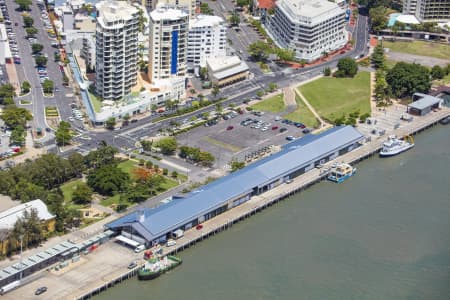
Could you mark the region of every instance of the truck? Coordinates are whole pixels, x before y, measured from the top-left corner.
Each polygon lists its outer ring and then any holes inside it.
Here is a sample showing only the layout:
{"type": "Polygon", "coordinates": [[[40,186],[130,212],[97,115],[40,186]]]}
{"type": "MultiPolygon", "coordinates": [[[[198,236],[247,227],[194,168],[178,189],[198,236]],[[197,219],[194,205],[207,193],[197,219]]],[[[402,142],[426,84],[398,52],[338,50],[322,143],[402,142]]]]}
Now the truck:
{"type": "Polygon", "coordinates": [[[172,238],[175,239],[175,240],[180,238],[184,236],[184,231],[181,229],[179,229],[172,232],[172,238]]]}
{"type": "Polygon", "coordinates": [[[19,280],[12,282],[0,288],[0,295],[3,295],[8,292],[14,289],[19,287],[21,283],[21,281],[19,280]]]}

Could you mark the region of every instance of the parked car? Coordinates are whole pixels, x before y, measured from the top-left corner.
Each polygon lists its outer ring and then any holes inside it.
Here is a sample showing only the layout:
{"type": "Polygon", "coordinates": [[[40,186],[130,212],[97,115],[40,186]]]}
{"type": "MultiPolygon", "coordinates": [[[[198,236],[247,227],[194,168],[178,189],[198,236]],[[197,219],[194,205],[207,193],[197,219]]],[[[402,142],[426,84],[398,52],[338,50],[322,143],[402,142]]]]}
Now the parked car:
{"type": "Polygon", "coordinates": [[[135,269],[133,268],[137,267],[137,263],[138,262],[134,261],[132,262],[128,265],[128,269],[135,269]]]}
{"type": "Polygon", "coordinates": [[[35,291],[35,295],[40,295],[47,291],[47,287],[45,286],[41,287],[40,287],[35,291]]]}
{"type": "Polygon", "coordinates": [[[282,133],[288,130],[286,129],[288,128],[283,127],[281,128],[280,128],[279,132],[282,133]]]}
{"type": "Polygon", "coordinates": [[[277,130],[278,128],[278,126],[274,126],[273,125],[272,130],[277,130]]]}
{"type": "Polygon", "coordinates": [[[292,136],[288,136],[287,135],[286,140],[291,141],[295,139],[296,138],[292,136]]]}
{"type": "Polygon", "coordinates": [[[228,130],[233,130],[234,126],[229,126],[225,129],[227,130],[230,131],[228,130]]]}
{"type": "Polygon", "coordinates": [[[144,249],[145,251],[145,245],[140,245],[138,246],[134,249],[135,254],[136,253],[138,253],[143,251],[144,249]]]}

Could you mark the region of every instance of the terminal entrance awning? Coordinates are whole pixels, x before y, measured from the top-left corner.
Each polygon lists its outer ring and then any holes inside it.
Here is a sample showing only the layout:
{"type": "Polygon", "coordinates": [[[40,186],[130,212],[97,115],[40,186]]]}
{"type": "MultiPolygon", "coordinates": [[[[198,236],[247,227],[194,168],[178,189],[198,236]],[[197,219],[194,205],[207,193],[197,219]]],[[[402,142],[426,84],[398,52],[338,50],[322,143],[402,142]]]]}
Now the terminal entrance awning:
{"type": "Polygon", "coordinates": [[[116,237],[116,240],[120,241],[129,245],[133,247],[136,247],[140,245],[140,243],[126,237],[121,235],[120,235],[116,237]]]}

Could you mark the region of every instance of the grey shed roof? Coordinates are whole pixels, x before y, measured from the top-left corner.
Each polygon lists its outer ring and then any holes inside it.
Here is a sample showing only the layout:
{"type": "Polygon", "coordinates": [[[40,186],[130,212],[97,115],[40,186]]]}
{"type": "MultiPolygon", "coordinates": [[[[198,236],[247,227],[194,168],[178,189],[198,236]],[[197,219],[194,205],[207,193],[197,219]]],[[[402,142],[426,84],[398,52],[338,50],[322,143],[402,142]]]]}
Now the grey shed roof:
{"type": "Polygon", "coordinates": [[[339,126],[317,135],[308,135],[303,138],[293,141],[285,146],[282,151],[217,180],[194,191],[185,198],[175,199],[168,203],[152,209],[144,209],[144,222],[139,222],[138,212],[134,212],[105,225],[110,229],[132,226],[137,231],[150,241],[175,229],[206,213],[223,205],[228,201],[248,193],[255,187],[260,187],[303,166],[308,166],[319,158],[333,153],[342,148],[353,144],[363,139],[363,135],[351,126],[339,126]]]}
{"type": "Polygon", "coordinates": [[[244,62],[242,61],[239,65],[214,73],[213,76],[214,77],[219,80],[224,79],[231,76],[244,72],[249,70],[249,69],[248,65],[244,62]]]}
{"type": "Polygon", "coordinates": [[[429,95],[420,93],[414,93],[413,97],[416,98],[420,98],[420,99],[409,104],[408,107],[413,108],[418,110],[422,110],[424,109],[440,103],[442,102],[443,104],[443,99],[429,95]]]}
{"type": "Polygon", "coordinates": [[[64,241],[50,248],[22,260],[22,263],[18,262],[1,270],[0,271],[0,280],[10,276],[16,274],[25,269],[29,268],[50,258],[58,255],[64,252],[73,248],[77,247],[77,244],[68,241],[64,241]]]}

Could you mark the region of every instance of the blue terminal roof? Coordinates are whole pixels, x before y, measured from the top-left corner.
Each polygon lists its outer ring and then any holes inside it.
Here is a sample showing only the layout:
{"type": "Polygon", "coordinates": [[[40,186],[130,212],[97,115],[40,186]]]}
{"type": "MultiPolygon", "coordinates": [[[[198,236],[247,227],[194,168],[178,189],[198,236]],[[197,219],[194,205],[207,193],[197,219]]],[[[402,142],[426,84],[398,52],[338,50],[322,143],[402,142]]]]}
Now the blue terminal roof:
{"type": "Polygon", "coordinates": [[[139,222],[138,212],[134,212],[105,225],[110,228],[129,226],[132,227],[150,241],[173,230],[202,215],[225,204],[229,200],[248,193],[255,187],[261,187],[277,178],[288,174],[300,167],[309,165],[319,158],[333,153],[341,148],[362,140],[363,135],[351,126],[338,126],[317,135],[308,135],[285,145],[281,151],[202,187],[192,192],[185,198],[176,199],[168,203],[152,209],[148,208],[143,210],[145,217],[143,223],[139,222]]]}

